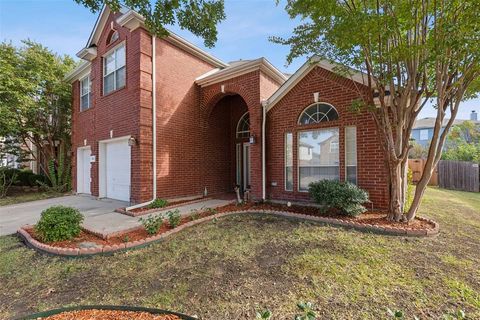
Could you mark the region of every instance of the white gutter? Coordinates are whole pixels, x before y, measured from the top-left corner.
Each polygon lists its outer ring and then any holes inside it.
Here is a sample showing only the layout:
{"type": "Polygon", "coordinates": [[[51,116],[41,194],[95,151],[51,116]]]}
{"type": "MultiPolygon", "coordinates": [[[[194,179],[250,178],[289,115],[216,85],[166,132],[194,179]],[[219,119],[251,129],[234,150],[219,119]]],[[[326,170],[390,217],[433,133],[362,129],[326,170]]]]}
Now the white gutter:
{"type": "Polygon", "coordinates": [[[157,191],[157,154],[156,149],[157,143],[156,106],[156,36],[152,34],[152,118],[152,141],[153,157],[152,161],[153,171],[152,182],[153,189],[152,200],[142,203],[131,206],[126,208],[127,211],[137,208],[145,206],[151,203],[156,199],[157,191]]]}
{"type": "Polygon", "coordinates": [[[265,201],[266,199],[266,132],[265,134],[266,128],[266,115],[267,101],[263,99],[262,104],[262,115],[263,113],[262,122],[262,200],[265,201]]]}

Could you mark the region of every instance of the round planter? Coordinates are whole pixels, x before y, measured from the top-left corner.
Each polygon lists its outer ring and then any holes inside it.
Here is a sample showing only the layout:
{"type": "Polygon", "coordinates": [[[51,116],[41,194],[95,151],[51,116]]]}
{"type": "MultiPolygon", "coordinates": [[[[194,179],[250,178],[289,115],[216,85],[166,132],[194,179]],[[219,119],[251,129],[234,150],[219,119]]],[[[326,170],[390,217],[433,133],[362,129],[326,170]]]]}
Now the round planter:
{"type": "Polygon", "coordinates": [[[160,315],[175,315],[184,320],[198,320],[196,318],[175,312],[164,310],[152,308],[129,306],[122,306],[100,305],[89,305],[87,306],[79,306],[60,308],[33,314],[23,317],[17,318],[18,320],[22,319],[22,320],[43,318],[59,314],[65,312],[73,311],[90,310],[96,309],[97,310],[111,310],[141,312],[146,312],[151,314],[160,315]]]}

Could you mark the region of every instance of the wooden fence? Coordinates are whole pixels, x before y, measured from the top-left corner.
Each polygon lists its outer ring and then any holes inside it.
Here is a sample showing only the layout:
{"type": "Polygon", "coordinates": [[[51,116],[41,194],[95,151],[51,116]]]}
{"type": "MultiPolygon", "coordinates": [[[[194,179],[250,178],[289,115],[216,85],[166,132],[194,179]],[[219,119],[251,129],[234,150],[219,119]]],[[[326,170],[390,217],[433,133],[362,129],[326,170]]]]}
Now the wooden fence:
{"type": "MultiPolygon", "coordinates": [[[[423,173],[424,168],[426,160],[424,159],[409,159],[408,162],[409,169],[412,171],[412,179],[414,184],[416,184],[420,179],[423,173]]],[[[438,186],[438,168],[436,168],[433,173],[428,185],[434,186],[438,186]]]]}
{"type": "Polygon", "coordinates": [[[476,192],[480,192],[480,181],[479,164],[471,162],[460,161],[440,160],[438,167],[439,186],[442,188],[465,191],[476,192]]]}

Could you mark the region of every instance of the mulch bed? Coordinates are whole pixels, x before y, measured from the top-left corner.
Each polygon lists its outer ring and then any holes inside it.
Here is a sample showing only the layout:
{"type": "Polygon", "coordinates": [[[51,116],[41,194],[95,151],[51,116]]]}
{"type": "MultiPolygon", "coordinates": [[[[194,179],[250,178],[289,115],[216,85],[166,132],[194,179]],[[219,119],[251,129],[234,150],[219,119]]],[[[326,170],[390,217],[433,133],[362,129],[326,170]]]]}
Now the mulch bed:
{"type": "MultiPolygon", "coordinates": [[[[84,230],[82,230],[79,236],[73,239],[64,241],[52,242],[47,244],[54,247],[71,248],[79,248],[79,245],[84,242],[93,242],[101,246],[122,244],[148,238],[149,237],[154,236],[147,233],[143,226],[141,226],[135,229],[121,233],[107,239],[104,239],[94,234],[84,230]]],[[[157,235],[164,233],[172,229],[166,219],[156,234],[157,235]]],[[[27,228],[26,230],[35,240],[42,242],[39,236],[35,232],[34,228],[27,228]]],[[[216,213],[214,212],[205,211],[205,212],[198,213],[197,218],[202,218],[216,213]]],[[[183,216],[179,225],[184,224],[192,220],[190,216],[183,216]]]]}
{"type": "Polygon", "coordinates": [[[407,224],[400,222],[393,222],[386,219],[388,213],[379,211],[368,211],[356,217],[350,217],[339,214],[338,211],[331,210],[324,212],[319,208],[311,206],[302,206],[294,205],[287,207],[286,205],[269,203],[258,204],[252,203],[247,203],[240,206],[233,204],[226,205],[217,209],[219,213],[224,212],[243,210],[252,210],[256,209],[263,210],[270,210],[285,211],[313,216],[318,216],[332,218],[347,221],[353,221],[360,224],[371,225],[376,225],[382,227],[392,227],[401,228],[407,230],[418,230],[433,229],[434,225],[433,224],[423,220],[415,219],[407,224]]]}
{"type": "Polygon", "coordinates": [[[71,311],[65,312],[55,315],[50,316],[45,318],[40,318],[38,319],[57,320],[130,320],[134,319],[139,320],[180,320],[182,319],[175,315],[157,315],[146,312],[125,311],[115,310],[94,310],[89,310],[71,311]]]}
{"type": "MultiPolygon", "coordinates": [[[[293,205],[289,207],[281,204],[264,203],[260,204],[254,203],[250,203],[239,205],[232,203],[212,211],[206,211],[197,213],[197,219],[209,216],[218,213],[225,213],[234,211],[253,210],[263,210],[286,211],[299,214],[332,218],[344,221],[351,221],[363,225],[372,225],[382,227],[391,227],[406,230],[431,230],[435,227],[431,222],[419,219],[415,219],[411,222],[407,224],[399,222],[391,222],[386,219],[387,213],[383,212],[368,211],[357,217],[350,217],[338,214],[334,209],[324,213],[318,207],[293,205]]],[[[87,231],[82,231],[79,236],[71,240],[47,243],[49,246],[65,248],[80,248],[80,244],[86,242],[93,242],[100,246],[115,245],[123,244],[148,238],[154,236],[147,233],[144,228],[141,226],[132,230],[117,234],[107,239],[104,239],[87,231]]],[[[169,225],[166,219],[156,235],[162,234],[172,229],[169,225]]],[[[35,240],[42,242],[33,228],[25,229],[35,240]]],[[[180,225],[192,221],[191,216],[183,216],[180,225]]]]}

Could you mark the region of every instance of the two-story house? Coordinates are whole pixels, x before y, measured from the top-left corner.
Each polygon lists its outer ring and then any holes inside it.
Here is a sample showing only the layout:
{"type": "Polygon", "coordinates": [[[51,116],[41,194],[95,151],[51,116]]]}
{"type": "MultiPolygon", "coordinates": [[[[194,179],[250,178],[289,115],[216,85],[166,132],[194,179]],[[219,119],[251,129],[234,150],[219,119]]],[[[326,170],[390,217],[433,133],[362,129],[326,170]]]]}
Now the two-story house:
{"type": "Polygon", "coordinates": [[[253,199],[308,201],[308,183],[325,178],[351,181],[368,191],[375,207],[383,208],[387,205],[388,187],[385,164],[374,121],[370,113],[356,114],[348,110],[353,100],[364,97],[367,89],[360,73],[347,78],[335,74],[332,65],[313,57],[289,78],[264,58],[226,63],[172,33],[166,38],[157,38],[146,30],[143,17],[128,8],[116,13],[104,6],[85,47],[77,54],[84,62],[68,76],[73,92],[73,186],[76,192],[140,203],[159,197],[169,199],[221,194],[231,192],[237,184],[243,190],[249,189],[253,199]],[[304,152],[310,152],[311,159],[303,157],[304,152]],[[303,151],[304,145],[311,145],[311,150],[303,151]]]}
{"type": "MultiPolygon", "coordinates": [[[[433,136],[434,127],[435,127],[436,118],[430,117],[425,117],[427,118],[417,119],[412,128],[411,137],[415,142],[425,147],[428,147],[433,136]]],[[[478,121],[478,115],[476,111],[472,110],[469,121],[471,121],[476,124],[480,126],[480,121],[478,121]]],[[[452,125],[459,125],[468,120],[459,119],[455,119],[452,125]]],[[[450,119],[444,119],[442,126],[441,132],[443,132],[449,120],[450,119]]]]}

